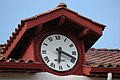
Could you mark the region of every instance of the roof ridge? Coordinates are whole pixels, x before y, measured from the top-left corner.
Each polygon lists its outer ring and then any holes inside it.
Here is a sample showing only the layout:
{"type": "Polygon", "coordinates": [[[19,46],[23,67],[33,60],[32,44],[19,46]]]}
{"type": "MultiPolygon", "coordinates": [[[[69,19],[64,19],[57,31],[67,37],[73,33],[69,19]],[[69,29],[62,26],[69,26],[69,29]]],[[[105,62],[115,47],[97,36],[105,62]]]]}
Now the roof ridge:
{"type": "Polygon", "coordinates": [[[106,51],[120,51],[120,49],[118,48],[90,48],[90,50],[94,50],[93,51],[95,50],[106,51]]]}

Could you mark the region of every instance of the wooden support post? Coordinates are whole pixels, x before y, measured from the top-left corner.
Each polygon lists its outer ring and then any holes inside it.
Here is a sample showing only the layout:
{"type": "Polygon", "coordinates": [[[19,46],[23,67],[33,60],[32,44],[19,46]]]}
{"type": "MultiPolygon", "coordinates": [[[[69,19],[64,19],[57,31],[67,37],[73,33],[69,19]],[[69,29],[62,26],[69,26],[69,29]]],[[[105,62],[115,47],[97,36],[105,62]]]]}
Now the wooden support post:
{"type": "Polygon", "coordinates": [[[83,38],[85,36],[90,33],[91,30],[89,29],[85,29],[81,32],[80,32],[78,36],[80,37],[78,38],[83,38]]]}
{"type": "Polygon", "coordinates": [[[60,19],[61,20],[57,23],[56,28],[60,28],[61,26],[65,21],[65,16],[61,16],[60,19]]]}

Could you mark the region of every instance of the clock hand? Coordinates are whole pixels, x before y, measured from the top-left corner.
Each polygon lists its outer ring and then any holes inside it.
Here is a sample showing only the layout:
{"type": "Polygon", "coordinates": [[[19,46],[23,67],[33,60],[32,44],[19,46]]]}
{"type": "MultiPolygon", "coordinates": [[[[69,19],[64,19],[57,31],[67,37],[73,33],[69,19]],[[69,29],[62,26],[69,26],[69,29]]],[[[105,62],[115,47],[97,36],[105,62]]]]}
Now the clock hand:
{"type": "MultiPolygon", "coordinates": [[[[61,61],[61,52],[58,52],[58,63],[62,62],[61,61]]],[[[61,50],[63,48],[60,47],[59,49],[61,50]]]]}
{"type": "Polygon", "coordinates": [[[57,50],[55,51],[57,51],[64,54],[65,55],[73,59],[77,59],[75,57],[63,51],[62,50],[60,47],[55,49],[57,50]]]}

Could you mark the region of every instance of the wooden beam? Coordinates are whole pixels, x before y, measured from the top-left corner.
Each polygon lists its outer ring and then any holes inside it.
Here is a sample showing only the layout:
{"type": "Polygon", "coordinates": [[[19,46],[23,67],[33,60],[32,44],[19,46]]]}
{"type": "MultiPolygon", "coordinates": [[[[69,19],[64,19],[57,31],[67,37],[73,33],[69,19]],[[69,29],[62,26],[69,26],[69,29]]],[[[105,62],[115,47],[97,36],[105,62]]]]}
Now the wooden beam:
{"type": "Polygon", "coordinates": [[[85,36],[90,33],[91,30],[89,29],[85,29],[81,32],[80,32],[78,36],[80,37],[78,38],[83,38],[85,36]]]}
{"type": "Polygon", "coordinates": [[[38,25],[34,34],[35,35],[36,35],[41,31],[43,26],[42,25],[41,23],[40,25],[38,25]]]}
{"type": "Polygon", "coordinates": [[[61,26],[65,21],[65,16],[61,16],[60,19],[61,20],[57,23],[56,28],[60,28],[61,26]]]}
{"type": "Polygon", "coordinates": [[[29,63],[15,62],[0,62],[0,72],[41,72],[43,70],[44,66],[42,63],[29,63]]]}

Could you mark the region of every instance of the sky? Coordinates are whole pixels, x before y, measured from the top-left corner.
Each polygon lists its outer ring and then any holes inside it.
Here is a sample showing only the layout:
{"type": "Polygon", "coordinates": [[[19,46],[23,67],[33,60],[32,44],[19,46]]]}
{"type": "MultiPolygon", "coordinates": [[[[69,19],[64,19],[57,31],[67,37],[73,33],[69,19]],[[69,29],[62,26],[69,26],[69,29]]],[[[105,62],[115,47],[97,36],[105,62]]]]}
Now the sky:
{"type": "Polygon", "coordinates": [[[76,12],[81,15],[91,19],[94,21],[101,23],[107,26],[104,31],[103,34],[103,36],[91,47],[98,48],[105,48],[112,49],[116,48],[120,49],[120,13],[120,0],[0,0],[0,44],[2,44],[6,43],[6,42],[15,30],[15,29],[22,19],[31,17],[35,15],[40,13],[45,12],[54,8],[60,3],[62,2],[66,3],[68,8],[76,12]]]}

